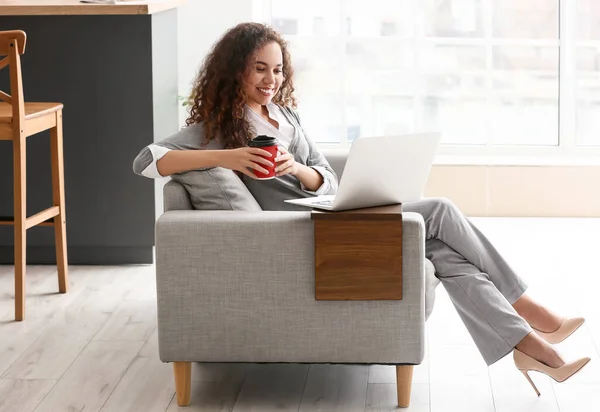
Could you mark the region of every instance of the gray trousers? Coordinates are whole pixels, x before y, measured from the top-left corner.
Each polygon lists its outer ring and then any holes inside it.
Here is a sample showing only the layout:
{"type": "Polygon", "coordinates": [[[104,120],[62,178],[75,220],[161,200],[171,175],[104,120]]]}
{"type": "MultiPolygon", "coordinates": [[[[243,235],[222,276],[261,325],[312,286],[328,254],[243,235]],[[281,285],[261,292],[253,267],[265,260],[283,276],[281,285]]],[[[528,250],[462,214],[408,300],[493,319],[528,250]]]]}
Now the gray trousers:
{"type": "Polygon", "coordinates": [[[525,291],[527,286],[510,267],[490,242],[463,214],[450,200],[443,198],[425,198],[421,200],[404,204],[403,211],[420,213],[424,217],[426,232],[426,257],[431,260],[436,270],[436,275],[441,281],[460,316],[486,363],[490,365],[508,354],[533,329],[511,306],[525,291]]]}

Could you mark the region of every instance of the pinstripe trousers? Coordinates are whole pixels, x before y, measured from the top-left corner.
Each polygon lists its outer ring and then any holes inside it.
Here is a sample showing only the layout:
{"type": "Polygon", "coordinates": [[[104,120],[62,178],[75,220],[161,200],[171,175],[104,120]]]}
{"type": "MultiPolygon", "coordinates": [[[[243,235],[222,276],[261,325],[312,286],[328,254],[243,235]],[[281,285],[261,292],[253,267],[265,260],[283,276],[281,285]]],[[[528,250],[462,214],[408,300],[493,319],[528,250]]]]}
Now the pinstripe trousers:
{"type": "Polygon", "coordinates": [[[403,211],[419,213],[424,217],[426,233],[426,257],[431,260],[436,270],[436,275],[441,281],[467,329],[484,359],[487,365],[491,365],[509,353],[532,329],[529,325],[514,309],[511,305],[526,291],[527,285],[512,269],[490,242],[451,201],[445,198],[425,198],[418,201],[403,204],[403,211]]]}

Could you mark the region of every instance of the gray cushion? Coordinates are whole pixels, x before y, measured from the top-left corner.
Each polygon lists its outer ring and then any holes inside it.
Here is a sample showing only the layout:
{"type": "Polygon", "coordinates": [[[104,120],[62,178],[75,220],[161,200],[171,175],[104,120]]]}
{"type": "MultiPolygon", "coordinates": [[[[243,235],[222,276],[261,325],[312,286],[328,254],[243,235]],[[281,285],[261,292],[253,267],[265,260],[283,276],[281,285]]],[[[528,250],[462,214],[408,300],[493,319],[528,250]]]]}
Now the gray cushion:
{"type": "Polygon", "coordinates": [[[164,212],[175,210],[193,210],[194,208],[190,201],[190,197],[185,187],[181,184],[171,179],[166,182],[163,188],[163,202],[164,212]]]}
{"type": "Polygon", "coordinates": [[[232,170],[218,167],[210,169],[190,171],[170,177],[175,181],[181,183],[185,188],[189,196],[189,199],[194,209],[199,210],[224,210],[247,211],[262,211],[260,206],[239,177],[232,170]]]}

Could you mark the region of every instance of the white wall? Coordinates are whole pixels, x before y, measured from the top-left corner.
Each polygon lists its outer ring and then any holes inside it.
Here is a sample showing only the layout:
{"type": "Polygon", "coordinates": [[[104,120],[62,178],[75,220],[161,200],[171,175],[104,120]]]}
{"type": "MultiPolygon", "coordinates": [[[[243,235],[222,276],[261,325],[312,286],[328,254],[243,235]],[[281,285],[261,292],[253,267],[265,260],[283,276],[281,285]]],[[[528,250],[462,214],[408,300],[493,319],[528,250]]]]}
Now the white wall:
{"type": "MultiPolygon", "coordinates": [[[[261,16],[261,0],[188,0],[187,4],[179,8],[178,15],[178,39],[179,95],[187,95],[191,88],[191,84],[198,68],[215,41],[228,29],[241,22],[260,20],[261,16]]],[[[180,108],[180,124],[183,125],[187,116],[185,109],[180,108]]]]}

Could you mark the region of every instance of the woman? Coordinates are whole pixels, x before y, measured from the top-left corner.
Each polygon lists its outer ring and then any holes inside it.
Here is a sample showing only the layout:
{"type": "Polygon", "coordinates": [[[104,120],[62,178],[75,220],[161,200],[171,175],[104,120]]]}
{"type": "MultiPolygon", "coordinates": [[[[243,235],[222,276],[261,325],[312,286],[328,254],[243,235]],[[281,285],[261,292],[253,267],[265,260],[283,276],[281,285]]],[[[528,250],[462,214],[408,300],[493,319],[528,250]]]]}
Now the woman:
{"type": "MultiPolygon", "coordinates": [[[[144,148],[134,161],[134,172],[149,177],[174,176],[193,170],[221,167],[239,172],[245,184],[264,210],[288,210],[295,207],[282,201],[293,197],[336,193],[337,177],[314,144],[304,133],[294,109],[295,105],[292,68],[286,42],[275,32],[262,24],[244,23],[229,30],[214,47],[199,71],[193,90],[193,102],[186,128],[165,140],[144,148]],[[248,147],[248,141],[262,134],[278,137],[280,145],[278,155],[273,159],[264,159],[270,154],[262,149],[248,147]],[[257,182],[251,169],[265,172],[271,161],[276,165],[276,179],[257,182]]],[[[582,318],[564,319],[525,295],[526,286],[480,231],[448,199],[430,198],[403,205],[405,211],[419,213],[424,217],[426,228],[426,255],[434,264],[436,271],[487,364],[491,365],[512,351],[515,363],[537,390],[527,374],[528,369],[540,371],[562,382],[580,370],[590,360],[586,357],[567,364],[549,343],[558,343],[573,333],[584,322],[582,318]]]]}

